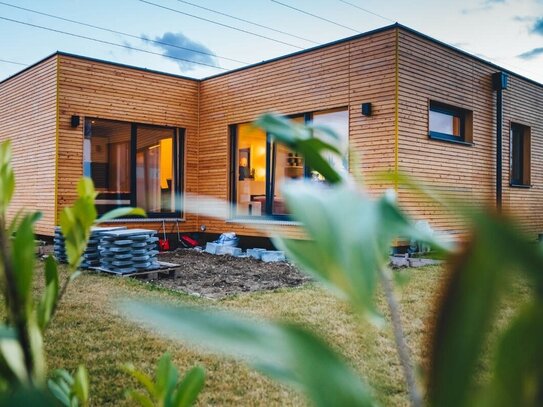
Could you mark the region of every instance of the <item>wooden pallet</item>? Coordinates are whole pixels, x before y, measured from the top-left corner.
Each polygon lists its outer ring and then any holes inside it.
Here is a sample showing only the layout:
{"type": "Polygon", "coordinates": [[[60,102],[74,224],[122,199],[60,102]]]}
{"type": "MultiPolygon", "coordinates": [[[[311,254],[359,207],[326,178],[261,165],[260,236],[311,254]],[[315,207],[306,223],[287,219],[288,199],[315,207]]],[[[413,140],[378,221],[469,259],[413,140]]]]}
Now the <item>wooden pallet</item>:
{"type": "Polygon", "coordinates": [[[179,264],[163,262],[158,262],[161,267],[159,269],[151,270],[147,270],[139,271],[131,273],[122,273],[112,270],[106,269],[99,267],[93,267],[89,269],[99,272],[105,273],[119,277],[131,277],[143,279],[148,280],[155,280],[159,278],[159,276],[168,277],[177,277],[181,275],[181,270],[179,270],[179,264]]]}

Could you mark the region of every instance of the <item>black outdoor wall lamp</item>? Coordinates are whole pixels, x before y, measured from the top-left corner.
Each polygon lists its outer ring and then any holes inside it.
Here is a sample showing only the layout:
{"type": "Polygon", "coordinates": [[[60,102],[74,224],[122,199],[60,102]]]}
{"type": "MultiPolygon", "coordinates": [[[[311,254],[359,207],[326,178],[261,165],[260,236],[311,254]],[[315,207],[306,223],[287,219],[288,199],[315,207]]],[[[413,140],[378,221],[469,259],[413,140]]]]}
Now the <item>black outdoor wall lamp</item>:
{"type": "Polygon", "coordinates": [[[361,108],[362,115],[367,116],[369,116],[368,117],[372,115],[372,104],[368,102],[366,103],[362,103],[361,108]]]}
{"type": "Polygon", "coordinates": [[[74,115],[72,115],[71,118],[71,127],[75,128],[79,126],[80,124],[80,116],[74,115]]]}

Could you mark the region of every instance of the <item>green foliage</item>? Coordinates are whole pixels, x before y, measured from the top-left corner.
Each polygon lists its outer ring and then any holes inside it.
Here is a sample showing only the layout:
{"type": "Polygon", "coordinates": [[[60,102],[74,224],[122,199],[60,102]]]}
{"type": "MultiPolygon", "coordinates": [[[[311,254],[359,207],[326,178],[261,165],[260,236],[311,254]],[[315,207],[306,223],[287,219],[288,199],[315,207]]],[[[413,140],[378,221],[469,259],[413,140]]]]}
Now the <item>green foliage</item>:
{"type": "Polygon", "coordinates": [[[187,407],[192,406],[195,402],[204,385],[205,374],[202,368],[197,366],[193,368],[179,382],[179,373],[177,369],[171,361],[171,356],[167,353],[161,357],[158,363],[154,380],[143,372],[136,370],[134,366],[130,364],[125,365],[124,369],[133,377],[145,388],[147,395],[141,392],[131,389],[127,393],[133,401],[143,407],[187,407]]]}
{"type": "Polygon", "coordinates": [[[322,126],[307,126],[291,122],[291,121],[280,116],[269,114],[263,114],[254,124],[265,129],[279,141],[287,146],[292,150],[301,153],[313,169],[317,171],[331,183],[338,183],[344,181],[343,176],[335,170],[328,160],[324,159],[323,152],[327,151],[340,156],[343,155],[338,144],[339,139],[335,133],[322,126]],[[314,137],[320,133],[329,136],[325,139],[317,137],[314,137]]]}
{"type": "Polygon", "coordinates": [[[334,404],[369,406],[373,404],[369,389],[346,363],[327,344],[307,330],[296,325],[258,322],[223,312],[208,312],[192,308],[175,307],[159,304],[149,304],[138,302],[128,302],[122,307],[128,315],[172,337],[188,340],[195,344],[202,344],[218,352],[233,356],[241,357],[258,370],[280,381],[302,389],[316,405],[323,406],[334,404]],[[315,369],[316,360],[323,369],[315,369]]]}
{"type": "MultiPolygon", "coordinates": [[[[321,129],[301,125],[273,115],[264,115],[256,123],[277,140],[304,156],[309,166],[327,179],[326,185],[298,182],[284,185],[282,192],[293,219],[302,224],[308,240],[296,240],[276,236],[275,243],[308,272],[333,291],[349,301],[358,315],[378,321],[374,295],[381,282],[389,308],[397,347],[412,405],[419,406],[423,403],[403,333],[398,304],[390,283],[390,273],[386,268],[390,244],[396,237],[408,238],[427,243],[440,250],[447,259],[450,276],[443,289],[430,340],[431,354],[426,381],[426,400],[431,406],[506,405],[538,406],[543,401],[543,250],[527,240],[511,221],[489,210],[477,211],[425,188],[422,184],[398,173],[388,179],[395,185],[400,184],[453,211],[471,226],[472,234],[460,251],[454,251],[417,229],[409,217],[403,213],[390,192],[373,200],[348,176],[337,173],[325,157],[329,154],[340,154],[336,139],[321,129]],[[534,288],[533,299],[513,320],[499,340],[491,381],[488,385],[476,386],[479,363],[498,304],[511,279],[521,276],[529,278],[534,288]]],[[[265,374],[302,390],[315,405],[374,405],[370,389],[324,341],[304,328],[292,324],[248,320],[234,315],[132,301],[123,308],[131,318],[153,327],[170,336],[205,345],[214,351],[239,358],[265,374]]]]}
{"type": "Polygon", "coordinates": [[[53,372],[50,379],[48,381],[48,387],[51,392],[62,405],[66,407],[84,407],[89,405],[89,383],[87,369],[83,366],[79,366],[74,377],[66,369],[58,369],[53,372]]]}
{"type": "MultiPolygon", "coordinates": [[[[0,327],[0,405],[36,404],[31,400],[40,399],[42,405],[53,405],[52,399],[45,389],[46,367],[43,345],[43,334],[53,317],[60,301],[68,286],[79,274],[77,270],[88,241],[92,227],[95,223],[110,220],[118,216],[133,215],[146,216],[142,209],[126,208],[110,212],[97,221],[97,214],[94,204],[96,194],[91,179],[85,178],[78,183],[78,197],[73,206],[64,209],[60,218],[61,228],[64,235],[68,260],[68,277],[61,286],[56,262],[51,256],[46,259],[44,268],[45,288],[40,298],[35,303],[32,293],[35,265],[35,248],[34,225],[41,217],[40,212],[26,213],[20,211],[8,225],[6,221],[6,212],[14,192],[15,180],[11,164],[11,145],[9,141],[0,143],[0,273],[7,313],[6,324],[0,327]]],[[[57,370],[49,382],[49,389],[65,406],[87,406],[89,401],[89,389],[87,373],[85,367],[80,367],[73,378],[66,370],[57,370]]]]}

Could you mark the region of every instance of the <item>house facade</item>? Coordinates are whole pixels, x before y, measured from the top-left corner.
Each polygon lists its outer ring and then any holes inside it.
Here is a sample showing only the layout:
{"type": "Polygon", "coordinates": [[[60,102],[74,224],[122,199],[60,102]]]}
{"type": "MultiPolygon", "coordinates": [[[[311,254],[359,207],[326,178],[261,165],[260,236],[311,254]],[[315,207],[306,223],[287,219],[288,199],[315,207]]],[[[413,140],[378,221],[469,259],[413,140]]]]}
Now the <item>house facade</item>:
{"type": "MultiPolygon", "coordinates": [[[[58,52],[0,83],[0,140],[12,138],[17,187],[12,211],[22,207],[41,210],[45,215],[38,225],[39,234],[51,235],[62,208],[74,201],[76,183],[82,175],[92,176],[99,194],[97,204],[101,211],[124,205],[139,205],[148,211],[149,219],[122,220],[129,226],[151,228],[169,233],[199,231],[204,224],[208,233],[231,231],[247,236],[263,236],[252,226],[264,223],[269,231],[279,230],[295,238],[303,235],[298,225],[290,220],[279,187],[282,180],[310,174],[301,157],[268,140],[267,135],[249,124],[261,114],[270,110],[289,116],[294,120],[328,125],[336,130],[353,152],[339,164],[349,170],[364,175],[371,193],[378,194],[394,186],[376,175],[398,169],[442,192],[474,204],[495,206],[499,196],[504,210],[515,215],[529,234],[543,233],[543,86],[398,24],[201,80],[161,73],[58,52]],[[212,219],[199,212],[189,213],[176,195],[180,193],[212,197],[237,204],[227,220],[212,219]],[[495,80],[507,76],[507,88],[498,91],[495,80]],[[496,155],[501,144],[501,177],[496,155]],[[501,92],[502,109],[496,104],[501,92]],[[498,129],[502,139],[498,145],[498,129]]],[[[436,231],[452,234],[462,233],[465,227],[459,218],[405,188],[398,188],[398,200],[417,219],[427,220],[436,231]]]]}

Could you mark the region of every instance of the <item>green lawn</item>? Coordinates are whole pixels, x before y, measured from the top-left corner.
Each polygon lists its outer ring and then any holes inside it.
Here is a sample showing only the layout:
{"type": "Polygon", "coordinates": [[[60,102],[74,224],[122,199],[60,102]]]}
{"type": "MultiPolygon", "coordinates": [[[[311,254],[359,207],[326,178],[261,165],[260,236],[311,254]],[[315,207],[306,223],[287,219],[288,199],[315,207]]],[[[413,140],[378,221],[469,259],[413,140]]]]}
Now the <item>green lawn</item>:
{"type": "MultiPolygon", "coordinates": [[[[231,297],[218,301],[212,301],[155,288],[143,282],[91,274],[77,279],[63,300],[56,318],[47,332],[46,341],[49,368],[63,367],[74,370],[78,364],[85,364],[90,371],[92,405],[131,405],[122,392],[135,383],[119,369],[122,362],[131,362],[139,368],[151,371],[159,357],[167,350],[171,353],[177,366],[183,371],[195,364],[201,364],[207,372],[206,386],[199,400],[202,405],[304,405],[303,398],[287,388],[279,386],[257,373],[237,363],[194,351],[179,343],[163,339],[124,320],[117,310],[115,300],[127,297],[161,299],[173,303],[196,303],[206,306],[218,306],[268,318],[281,318],[300,322],[320,332],[366,376],[379,395],[382,405],[406,405],[407,399],[390,327],[379,330],[354,318],[346,305],[328,294],[315,284],[299,288],[231,297]]],[[[401,271],[410,275],[410,282],[400,294],[407,340],[414,352],[417,362],[421,362],[428,351],[425,342],[429,319],[444,273],[440,266],[401,271]]],[[[507,319],[526,289],[520,285],[511,290],[511,300],[505,302],[500,314],[500,319],[507,319]]]]}

